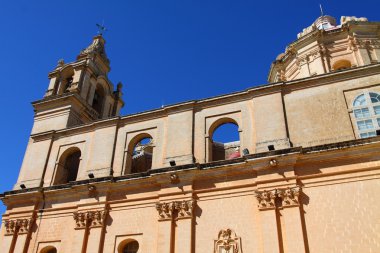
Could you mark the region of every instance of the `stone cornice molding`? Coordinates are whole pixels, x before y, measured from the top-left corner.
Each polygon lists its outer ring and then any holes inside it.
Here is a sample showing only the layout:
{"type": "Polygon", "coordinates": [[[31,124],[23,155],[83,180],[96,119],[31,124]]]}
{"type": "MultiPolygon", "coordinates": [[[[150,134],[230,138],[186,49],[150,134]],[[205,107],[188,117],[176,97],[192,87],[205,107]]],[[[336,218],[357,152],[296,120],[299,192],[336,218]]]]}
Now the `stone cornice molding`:
{"type": "Polygon", "coordinates": [[[278,188],[271,190],[256,191],[255,196],[258,202],[258,206],[259,210],[272,210],[276,208],[276,198],[279,198],[281,201],[281,207],[285,208],[288,207],[294,207],[299,206],[300,202],[299,198],[301,191],[301,187],[299,186],[295,186],[297,187],[278,188]]]}
{"type": "Polygon", "coordinates": [[[75,229],[83,229],[88,227],[91,228],[98,227],[102,227],[106,219],[108,212],[108,210],[96,210],[94,211],[74,212],[73,215],[76,225],[75,229]]]}
{"type": "Polygon", "coordinates": [[[5,230],[5,235],[13,235],[17,233],[18,234],[26,234],[31,230],[34,220],[34,218],[32,217],[31,218],[13,219],[7,220],[4,222],[5,230]]]}
{"type": "Polygon", "coordinates": [[[174,211],[178,211],[178,215],[177,218],[179,219],[188,218],[192,218],[193,216],[193,212],[196,202],[193,198],[192,200],[187,200],[168,202],[156,203],[156,210],[158,211],[159,221],[170,220],[172,219],[174,211]]]}

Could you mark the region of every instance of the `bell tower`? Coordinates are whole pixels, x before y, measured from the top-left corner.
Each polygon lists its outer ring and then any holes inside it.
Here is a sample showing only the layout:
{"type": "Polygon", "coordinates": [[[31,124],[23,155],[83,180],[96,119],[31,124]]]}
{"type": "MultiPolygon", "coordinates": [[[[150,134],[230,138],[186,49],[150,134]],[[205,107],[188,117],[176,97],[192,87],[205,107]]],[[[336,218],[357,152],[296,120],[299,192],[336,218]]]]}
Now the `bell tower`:
{"type": "Polygon", "coordinates": [[[43,99],[36,101],[32,103],[35,111],[35,119],[32,134],[53,130],[57,130],[82,124],[119,115],[120,110],[124,104],[121,97],[122,84],[118,83],[115,91],[113,83],[108,79],[108,74],[110,70],[110,62],[105,51],[105,41],[102,35],[98,35],[93,38],[92,42],[88,47],[81,51],[74,62],[66,63],[60,59],[56,68],[48,74],[50,82],[43,99]]]}

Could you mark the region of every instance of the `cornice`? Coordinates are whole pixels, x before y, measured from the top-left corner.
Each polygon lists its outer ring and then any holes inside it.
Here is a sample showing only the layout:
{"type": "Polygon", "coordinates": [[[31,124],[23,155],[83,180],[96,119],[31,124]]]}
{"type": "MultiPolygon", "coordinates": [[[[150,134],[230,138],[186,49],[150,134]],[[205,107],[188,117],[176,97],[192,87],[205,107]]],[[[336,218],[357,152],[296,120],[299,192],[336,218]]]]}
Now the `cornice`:
{"type": "MultiPolygon", "coordinates": [[[[276,173],[285,167],[289,168],[296,164],[302,160],[304,164],[306,160],[315,157],[322,159],[329,157],[330,160],[335,157],[346,160],[346,156],[342,156],[342,152],[358,149],[359,148],[376,152],[376,147],[380,146],[380,137],[371,137],[373,138],[360,139],[310,147],[305,148],[299,147],[278,150],[248,155],[236,159],[219,161],[200,164],[198,163],[155,169],[145,172],[121,176],[111,176],[77,181],[66,184],[47,187],[40,187],[9,191],[0,194],[0,199],[4,202],[8,201],[8,197],[19,199],[23,199],[27,194],[29,201],[33,200],[29,197],[39,198],[41,192],[47,194],[50,192],[76,189],[83,191],[83,186],[103,184],[108,184],[127,182],[134,185],[142,182],[154,182],[156,177],[168,176],[168,182],[170,181],[169,176],[175,173],[180,173],[187,177],[185,173],[196,173],[194,179],[200,178],[214,172],[216,173],[220,170],[224,170],[223,175],[241,173],[251,173],[257,169],[261,170],[266,168],[270,168],[269,173],[276,173]],[[278,165],[270,162],[273,160],[279,161],[278,165]],[[241,169],[231,169],[233,166],[241,169]],[[281,164],[282,160],[285,163],[281,164]],[[201,175],[201,171],[204,171],[201,175]]],[[[356,156],[368,156],[368,152],[358,152],[356,156]]],[[[341,170],[342,175],[347,172],[341,170]]],[[[251,175],[255,178],[255,173],[251,175]]]]}

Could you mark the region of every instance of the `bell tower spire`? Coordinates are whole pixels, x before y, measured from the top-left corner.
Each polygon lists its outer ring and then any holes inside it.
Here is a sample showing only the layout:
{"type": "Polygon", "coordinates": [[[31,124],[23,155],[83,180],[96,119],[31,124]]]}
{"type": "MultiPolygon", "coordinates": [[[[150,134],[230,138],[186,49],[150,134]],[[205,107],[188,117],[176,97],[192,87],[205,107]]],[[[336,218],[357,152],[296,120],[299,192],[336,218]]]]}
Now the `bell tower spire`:
{"type": "Polygon", "coordinates": [[[93,38],[92,43],[80,52],[74,62],[66,63],[60,59],[56,68],[48,74],[50,80],[48,88],[43,99],[33,103],[35,110],[35,123],[33,129],[33,133],[61,129],[69,127],[119,115],[120,110],[124,104],[121,97],[121,85],[120,83],[115,91],[113,83],[108,78],[108,74],[110,70],[110,63],[105,50],[105,40],[100,33],[93,38]]]}

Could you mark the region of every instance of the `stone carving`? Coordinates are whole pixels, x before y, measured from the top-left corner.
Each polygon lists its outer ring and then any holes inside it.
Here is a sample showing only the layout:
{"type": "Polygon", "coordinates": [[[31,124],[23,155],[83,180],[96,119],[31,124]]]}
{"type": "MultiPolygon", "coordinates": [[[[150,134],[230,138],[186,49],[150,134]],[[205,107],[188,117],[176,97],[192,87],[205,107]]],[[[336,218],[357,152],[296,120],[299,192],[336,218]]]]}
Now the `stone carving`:
{"type": "Polygon", "coordinates": [[[301,187],[297,186],[291,188],[289,187],[285,189],[281,189],[281,188],[269,191],[263,190],[265,191],[256,191],[255,194],[259,204],[258,203],[259,210],[263,210],[272,209],[276,208],[276,204],[275,200],[278,196],[281,200],[282,207],[286,207],[299,206],[299,196],[301,191],[301,187]]]}
{"type": "Polygon", "coordinates": [[[302,32],[298,33],[297,35],[297,39],[298,39],[316,30],[317,30],[317,28],[315,24],[312,24],[312,25],[308,27],[303,29],[302,32]]]}
{"type": "Polygon", "coordinates": [[[6,235],[11,235],[15,233],[16,232],[17,224],[16,226],[17,221],[15,220],[6,220],[4,223],[6,231],[6,235]]]}
{"type": "Polygon", "coordinates": [[[269,161],[269,165],[272,167],[276,167],[278,165],[278,161],[276,159],[272,159],[269,161]]]}
{"type": "Polygon", "coordinates": [[[355,51],[359,49],[366,49],[370,50],[375,49],[379,49],[380,47],[380,43],[378,40],[374,39],[360,39],[356,37],[352,36],[349,36],[348,43],[350,49],[355,51]]]}
{"type": "Polygon", "coordinates": [[[5,227],[6,231],[6,235],[12,235],[16,233],[16,232],[19,234],[24,234],[29,232],[33,224],[33,219],[31,218],[27,219],[22,219],[8,220],[4,222],[5,227]]]}
{"type": "Polygon", "coordinates": [[[101,227],[104,223],[105,220],[108,213],[108,211],[106,210],[97,210],[95,211],[79,212],[75,212],[73,213],[73,217],[76,223],[76,229],[82,229],[88,227],[101,227]]]}
{"type": "Polygon", "coordinates": [[[101,227],[104,223],[105,220],[108,213],[108,211],[106,210],[99,210],[97,211],[90,211],[89,214],[90,223],[90,227],[101,227]]]}
{"type": "Polygon", "coordinates": [[[158,211],[159,215],[159,219],[162,220],[171,219],[173,210],[173,203],[156,203],[156,210],[158,211]]]}
{"type": "Polygon", "coordinates": [[[176,201],[175,204],[175,209],[178,210],[178,218],[181,218],[192,217],[194,205],[194,200],[190,200],[188,201],[182,200],[184,201],[176,201]]]}
{"type": "Polygon", "coordinates": [[[178,211],[178,218],[192,218],[193,214],[193,210],[195,205],[195,200],[185,200],[181,201],[175,201],[168,203],[156,203],[156,209],[158,212],[159,216],[159,220],[166,220],[171,219],[175,210],[178,211]]]}
{"type": "Polygon", "coordinates": [[[228,229],[223,229],[219,231],[217,240],[214,240],[214,253],[240,253],[242,252],[241,247],[241,241],[240,237],[237,237],[235,233],[232,229],[226,228],[228,229]]]}
{"type": "Polygon", "coordinates": [[[341,21],[341,25],[342,25],[346,23],[351,21],[358,22],[364,22],[368,21],[368,19],[364,17],[356,18],[358,17],[352,16],[341,16],[340,23],[341,21]]]}
{"type": "Polygon", "coordinates": [[[259,203],[258,206],[260,210],[275,208],[275,202],[276,194],[276,190],[267,191],[265,190],[263,191],[258,191],[254,192],[256,193],[255,195],[259,203]]]}
{"type": "Polygon", "coordinates": [[[75,212],[73,213],[73,217],[76,223],[76,229],[85,228],[86,226],[87,221],[86,214],[87,213],[83,213],[75,212]]]}
{"type": "Polygon", "coordinates": [[[91,45],[90,45],[85,49],[81,51],[79,56],[92,55],[96,53],[100,55],[108,64],[109,62],[109,60],[106,54],[104,45],[104,41],[101,35],[95,37],[91,45]]]}
{"type": "Polygon", "coordinates": [[[63,67],[65,63],[64,60],[65,59],[59,59],[57,64],[57,68],[59,68],[63,67]]]}
{"type": "Polygon", "coordinates": [[[30,219],[22,219],[18,220],[19,231],[18,232],[19,234],[23,234],[28,233],[32,226],[32,220],[30,219]]]}
{"type": "Polygon", "coordinates": [[[278,190],[278,195],[282,200],[282,205],[283,207],[290,206],[298,206],[299,204],[300,187],[296,186],[298,187],[293,188],[289,188],[283,189],[278,190]]]}

